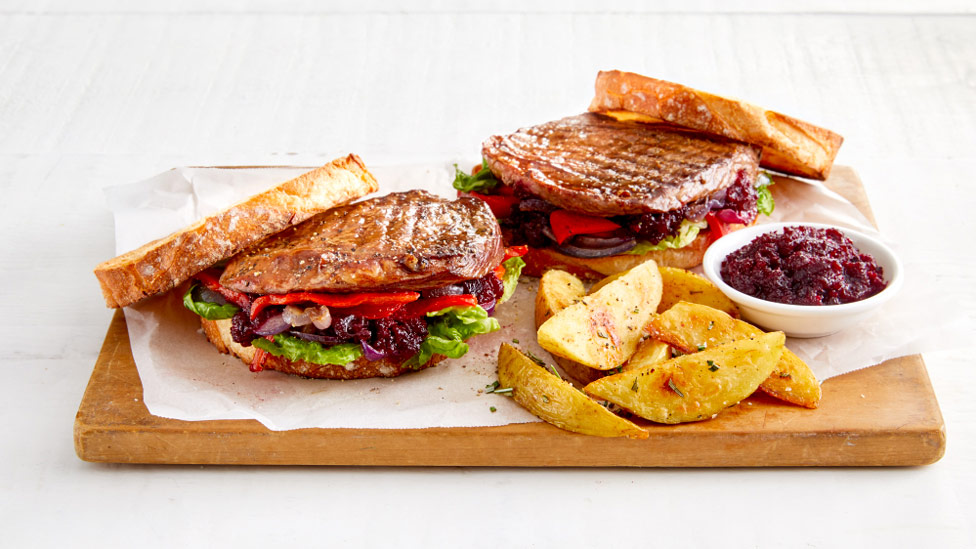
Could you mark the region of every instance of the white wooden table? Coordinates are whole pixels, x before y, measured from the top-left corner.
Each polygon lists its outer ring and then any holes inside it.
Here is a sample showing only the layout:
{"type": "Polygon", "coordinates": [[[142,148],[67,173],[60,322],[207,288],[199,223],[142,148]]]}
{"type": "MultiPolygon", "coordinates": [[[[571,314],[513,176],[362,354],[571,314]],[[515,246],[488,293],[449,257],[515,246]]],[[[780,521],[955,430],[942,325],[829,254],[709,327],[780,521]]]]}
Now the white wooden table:
{"type": "Polygon", "coordinates": [[[788,14],[772,3],[665,2],[653,13],[635,2],[576,2],[566,5],[397,4],[229,2],[48,2],[0,1],[0,185],[3,231],[0,321],[9,352],[2,368],[6,390],[0,406],[0,546],[245,546],[294,545],[535,547],[606,546],[958,547],[973,544],[976,503],[976,369],[971,348],[976,340],[974,220],[976,157],[976,18],[969,2],[805,2],[788,14]],[[949,448],[940,463],[913,469],[648,470],[556,470],[158,467],[95,465],[77,460],[72,445],[72,421],[110,318],[90,269],[113,254],[113,223],[100,189],[147,177],[176,165],[317,164],[344,152],[358,152],[369,163],[440,161],[476,156],[484,136],[582,111],[587,106],[598,69],[631,70],[742,98],[832,128],[847,137],[837,161],[859,170],[883,232],[933,271],[932,283],[957,296],[963,334],[925,356],[946,420],[949,448]]]}

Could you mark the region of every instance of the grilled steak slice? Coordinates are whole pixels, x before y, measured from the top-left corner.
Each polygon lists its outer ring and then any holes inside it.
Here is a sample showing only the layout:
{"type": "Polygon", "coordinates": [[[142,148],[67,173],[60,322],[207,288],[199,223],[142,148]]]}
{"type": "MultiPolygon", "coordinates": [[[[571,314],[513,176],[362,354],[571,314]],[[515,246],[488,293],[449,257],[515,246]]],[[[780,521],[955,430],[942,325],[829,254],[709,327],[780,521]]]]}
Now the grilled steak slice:
{"type": "Polygon", "coordinates": [[[483,145],[483,154],[492,172],[506,184],[523,186],[530,192],[564,209],[603,217],[673,210],[731,185],[740,170],[746,170],[750,181],[755,179],[761,149],[746,144],[665,125],[618,121],[602,115],[586,113],[522,129],[508,136],[492,136],[483,145]]]}
{"type": "Polygon", "coordinates": [[[485,202],[475,198],[460,198],[454,201],[445,200],[424,191],[395,193],[330,210],[273,236],[231,260],[220,280],[223,285],[242,292],[268,294],[308,291],[342,292],[427,289],[483,276],[501,262],[504,252],[498,223],[485,202]]]}

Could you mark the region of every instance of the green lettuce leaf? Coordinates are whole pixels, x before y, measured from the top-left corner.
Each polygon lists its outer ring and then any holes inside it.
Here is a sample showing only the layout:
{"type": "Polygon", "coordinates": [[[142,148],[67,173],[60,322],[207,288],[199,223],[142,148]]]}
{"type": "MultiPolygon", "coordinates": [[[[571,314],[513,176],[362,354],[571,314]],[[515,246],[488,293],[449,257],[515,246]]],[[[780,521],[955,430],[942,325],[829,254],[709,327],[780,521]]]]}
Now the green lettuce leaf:
{"type": "Polygon", "coordinates": [[[641,255],[655,250],[674,249],[685,247],[695,240],[701,230],[708,226],[706,221],[695,222],[685,219],[680,226],[678,234],[666,238],[655,244],[651,244],[646,241],[638,241],[635,247],[628,251],[623,253],[628,254],[641,255]]]}
{"type": "Polygon", "coordinates": [[[468,346],[464,341],[476,335],[494,332],[500,329],[500,325],[496,319],[489,316],[487,312],[479,306],[469,306],[465,307],[450,307],[439,311],[428,313],[428,336],[421,345],[418,354],[407,363],[415,368],[427,363],[434,354],[442,354],[451,358],[459,358],[468,352],[468,346]]]}
{"type": "Polygon", "coordinates": [[[458,168],[457,164],[454,165],[455,171],[455,179],[453,183],[454,188],[461,191],[470,192],[484,192],[495,188],[500,183],[493,175],[487,165],[487,161],[483,159],[482,168],[474,175],[469,175],[458,168]]]}
{"type": "Polygon", "coordinates": [[[317,342],[307,341],[284,333],[273,336],[274,342],[262,337],[254,339],[251,344],[256,347],[262,349],[275,356],[282,356],[292,361],[303,360],[307,362],[324,365],[328,364],[345,365],[363,355],[362,347],[357,343],[343,343],[326,347],[317,342]]]}
{"type": "Polygon", "coordinates": [[[757,178],[755,186],[757,193],[757,206],[758,212],[767,216],[773,213],[775,206],[774,200],[770,191],[769,187],[774,184],[774,180],[765,172],[761,172],[757,178]]]}
{"type": "Polygon", "coordinates": [[[192,284],[183,297],[183,303],[186,308],[198,315],[208,320],[218,320],[232,318],[241,308],[229,303],[221,304],[195,300],[194,291],[200,286],[197,284],[192,284]]]}
{"type": "Polygon", "coordinates": [[[521,257],[511,257],[502,264],[505,270],[502,281],[504,289],[503,294],[498,300],[496,304],[500,304],[505,302],[513,295],[518,283],[521,272],[526,264],[521,257]]]}

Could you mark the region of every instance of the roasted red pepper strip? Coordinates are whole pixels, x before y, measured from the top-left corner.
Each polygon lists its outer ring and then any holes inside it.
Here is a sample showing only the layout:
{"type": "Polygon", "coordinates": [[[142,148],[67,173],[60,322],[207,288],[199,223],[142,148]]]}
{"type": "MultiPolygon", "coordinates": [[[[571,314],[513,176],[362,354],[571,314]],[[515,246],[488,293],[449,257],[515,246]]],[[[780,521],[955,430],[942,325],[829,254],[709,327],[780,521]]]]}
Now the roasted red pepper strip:
{"type": "Polygon", "coordinates": [[[379,319],[388,317],[392,315],[403,308],[406,305],[402,303],[395,303],[393,304],[385,304],[381,305],[369,304],[361,305],[356,307],[341,309],[337,308],[332,311],[332,316],[338,316],[353,315],[369,319],[379,319]]]}
{"type": "Polygon", "coordinates": [[[499,279],[503,279],[506,271],[503,263],[513,257],[520,257],[524,255],[528,252],[528,245],[520,245],[516,246],[507,247],[501,264],[494,269],[494,273],[499,279]]]}
{"type": "Polygon", "coordinates": [[[713,242],[730,232],[727,224],[720,220],[712,211],[706,214],[705,218],[709,226],[709,243],[713,242]]]}
{"type": "Polygon", "coordinates": [[[226,287],[219,283],[218,277],[212,273],[207,271],[203,271],[193,276],[209,290],[219,293],[224,299],[247,311],[251,306],[251,301],[249,296],[226,287]]]}
{"type": "Polygon", "coordinates": [[[411,318],[425,315],[430,312],[435,312],[450,307],[458,306],[462,307],[477,306],[478,302],[476,296],[469,294],[464,294],[460,295],[451,295],[419,300],[408,304],[403,307],[397,316],[403,318],[411,318]]]}
{"type": "Polygon", "coordinates": [[[297,292],[286,294],[269,294],[256,298],[252,304],[250,314],[252,321],[266,307],[270,305],[287,305],[297,303],[309,302],[330,307],[345,308],[355,307],[361,305],[381,305],[409,303],[418,300],[420,296],[419,292],[405,291],[401,292],[365,292],[349,294],[328,294],[313,292],[297,292]]]}
{"type": "Polygon", "coordinates": [[[528,252],[528,245],[520,245],[518,246],[511,246],[506,248],[504,257],[502,263],[513,257],[520,257],[524,255],[528,252]]]}
{"type": "Polygon", "coordinates": [[[550,224],[558,243],[562,244],[571,237],[578,234],[593,234],[620,229],[620,225],[608,219],[571,212],[564,210],[556,210],[550,214],[550,224]]]}
{"type": "Polygon", "coordinates": [[[513,195],[497,194],[486,194],[473,191],[467,192],[459,192],[459,196],[470,196],[478,198],[486,202],[496,218],[504,219],[511,216],[513,206],[521,200],[513,195]]]}

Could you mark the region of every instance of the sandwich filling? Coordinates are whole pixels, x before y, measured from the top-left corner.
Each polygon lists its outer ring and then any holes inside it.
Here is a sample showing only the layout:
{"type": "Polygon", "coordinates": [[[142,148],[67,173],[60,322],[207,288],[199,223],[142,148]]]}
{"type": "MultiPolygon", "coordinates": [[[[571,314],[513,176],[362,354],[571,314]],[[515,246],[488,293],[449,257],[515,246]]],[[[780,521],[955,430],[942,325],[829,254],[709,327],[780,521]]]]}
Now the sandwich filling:
{"type": "Polygon", "coordinates": [[[499,220],[508,244],[530,246],[535,248],[552,247],[567,255],[575,257],[602,257],[618,254],[644,254],[653,250],[676,249],[691,245],[703,230],[710,230],[710,239],[718,238],[729,232],[729,224],[752,224],[759,214],[770,215],[774,208],[774,201],[768,187],[774,182],[768,174],[761,172],[753,180],[743,171],[739,171],[733,184],[704,198],[668,211],[605,217],[593,216],[562,208],[533,194],[522,185],[509,186],[503,184],[491,173],[485,160],[481,168],[472,176],[456,170],[454,185],[460,194],[480,198],[486,202],[499,220]]]}
{"type": "Polygon", "coordinates": [[[260,371],[267,354],[319,364],[349,365],[361,357],[371,361],[387,358],[401,360],[410,367],[418,368],[424,365],[436,354],[458,359],[468,351],[466,340],[476,335],[497,331],[500,327],[493,315],[496,306],[508,300],[514,292],[524,263],[520,256],[526,252],[524,246],[506,249],[504,261],[486,276],[419,291],[366,292],[343,294],[315,292],[296,292],[285,294],[251,294],[237,291],[220,284],[218,272],[206,271],[198,274],[184,296],[184,306],[207,320],[232,319],[231,334],[234,341],[246,347],[252,345],[260,350],[251,365],[252,371],[260,371]]]}
{"type": "Polygon", "coordinates": [[[458,358],[467,352],[467,338],[500,329],[492,314],[496,305],[512,297],[524,263],[525,247],[503,248],[502,231],[487,204],[472,197],[445,200],[420,190],[391,194],[335,208],[274,235],[230,260],[222,270],[200,272],[183,300],[188,309],[209,320],[231,319],[230,336],[236,343],[257,348],[251,368],[259,371],[268,354],[321,365],[338,364],[352,372],[361,357],[370,362],[388,358],[399,364],[420,369],[435,355],[458,358]]]}
{"type": "Polygon", "coordinates": [[[495,136],[484,142],[482,167],[472,177],[458,171],[453,185],[460,193],[485,199],[505,230],[508,244],[527,244],[535,248],[550,247],[573,257],[602,257],[623,253],[643,254],[653,250],[687,247],[703,230],[710,229],[712,239],[726,234],[729,224],[751,224],[759,213],[771,214],[774,203],[768,189],[772,179],[758,171],[759,149],[746,144],[663,125],[621,121],[596,114],[588,113],[522,129],[508,136],[495,136]]]}

